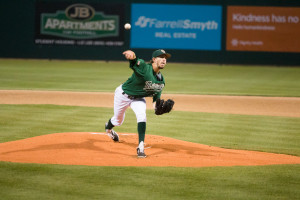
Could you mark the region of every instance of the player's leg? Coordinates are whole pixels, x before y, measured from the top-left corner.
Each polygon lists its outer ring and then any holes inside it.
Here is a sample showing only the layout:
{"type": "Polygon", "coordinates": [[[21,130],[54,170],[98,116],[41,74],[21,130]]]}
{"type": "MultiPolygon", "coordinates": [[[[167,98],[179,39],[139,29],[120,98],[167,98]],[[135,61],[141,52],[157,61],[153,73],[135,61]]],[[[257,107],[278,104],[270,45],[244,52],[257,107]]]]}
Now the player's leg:
{"type": "Polygon", "coordinates": [[[138,157],[146,157],[145,153],[144,152],[144,144],[146,128],[146,120],[147,122],[146,115],[146,102],[144,98],[142,99],[134,100],[130,105],[132,109],[136,115],[137,121],[137,126],[139,138],[139,145],[137,149],[138,157]]]}
{"type": "Polygon", "coordinates": [[[119,137],[117,133],[112,129],[115,126],[120,126],[124,122],[125,116],[125,112],[126,110],[129,106],[131,102],[131,100],[126,97],[122,94],[123,91],[120,85],[115,91],[114,100],[114,115],[105,125],[106,133],[115,141],[119,141],[119,137]]]}

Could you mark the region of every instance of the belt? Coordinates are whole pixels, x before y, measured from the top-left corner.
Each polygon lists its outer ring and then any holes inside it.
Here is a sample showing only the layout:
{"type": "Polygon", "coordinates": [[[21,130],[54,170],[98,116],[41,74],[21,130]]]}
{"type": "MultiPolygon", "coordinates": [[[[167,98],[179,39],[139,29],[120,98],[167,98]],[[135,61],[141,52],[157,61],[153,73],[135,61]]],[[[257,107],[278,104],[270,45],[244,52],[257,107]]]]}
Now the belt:
{"type": "Polygon", "coordinates": [[[137,99],[140,97],[134,96],[129,95],[124,92],[121,93],[126,96],[128,96],[126,97],[132,100],[137,99]]]}

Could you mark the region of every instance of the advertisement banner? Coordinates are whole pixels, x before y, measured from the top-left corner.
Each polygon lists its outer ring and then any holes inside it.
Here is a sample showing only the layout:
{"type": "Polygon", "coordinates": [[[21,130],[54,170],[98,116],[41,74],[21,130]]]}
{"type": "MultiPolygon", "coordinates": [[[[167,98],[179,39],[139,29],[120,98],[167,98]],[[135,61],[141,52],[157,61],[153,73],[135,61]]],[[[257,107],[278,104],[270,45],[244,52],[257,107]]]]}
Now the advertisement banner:
{"type": "Polygon", "coordinates": [[[124,16],[125,8],[123,4],[94,4],[70,3],[62,2],[58,3],[42,2],[37,2],[36,9],[36,33],[35,42],[36,44],[59,45],[73,45],[96,46],[123,46],[124,42],[124,36],[122,26],[124,23],[124,16]]]}
{"type": "Polygon", "coordinates": [[[221,50],[222,10],[222,6],[198,5],[158,4],[132,4],[131,11],[131,21],[132,27],[130,45],[131,48],[149,48],[178,49],[203,50],[221,50]]]}
{"type": "Polygon", "coordinates": [[[227,27],[226,50],[233,51],[254,51],[277,52],[300,52],[300,8],[292,7],[268,7],[246,6],[228,6],[227,13],[227,27]]]}

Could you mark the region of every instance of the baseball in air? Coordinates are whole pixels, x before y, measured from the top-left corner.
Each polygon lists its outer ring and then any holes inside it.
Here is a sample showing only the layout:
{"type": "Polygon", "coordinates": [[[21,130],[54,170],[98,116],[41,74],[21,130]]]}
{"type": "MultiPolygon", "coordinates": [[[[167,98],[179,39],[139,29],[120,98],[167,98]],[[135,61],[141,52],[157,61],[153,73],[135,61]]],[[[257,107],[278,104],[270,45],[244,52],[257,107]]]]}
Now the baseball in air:
{"type": "Polygon", "coordinates": [[[131,29],[131,25],[128,23],[127,22],[124,26],[125,29],[127,30],[131,29]]]}

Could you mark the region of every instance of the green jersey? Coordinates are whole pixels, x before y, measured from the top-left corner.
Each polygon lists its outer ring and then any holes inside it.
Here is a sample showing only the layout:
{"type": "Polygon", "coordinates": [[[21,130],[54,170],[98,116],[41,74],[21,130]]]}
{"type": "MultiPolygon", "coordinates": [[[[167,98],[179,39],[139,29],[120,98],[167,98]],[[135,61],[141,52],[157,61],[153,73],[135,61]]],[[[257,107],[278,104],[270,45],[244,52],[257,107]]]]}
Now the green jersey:
{"type": "Polygon", "coordinates": [[[151,64],[147,64],[144,60],[136,58],[136,59],[130,61],[130,67],[133,71],[132,75],[122,86],[123,91],[128,95],[140,98],[143,97],[148,97],[153,96],[153,102],[161,96],[162,90],[164,88],[165,84],[164,78],[161,73],[157,74],[155,73],[151,64]]]}

